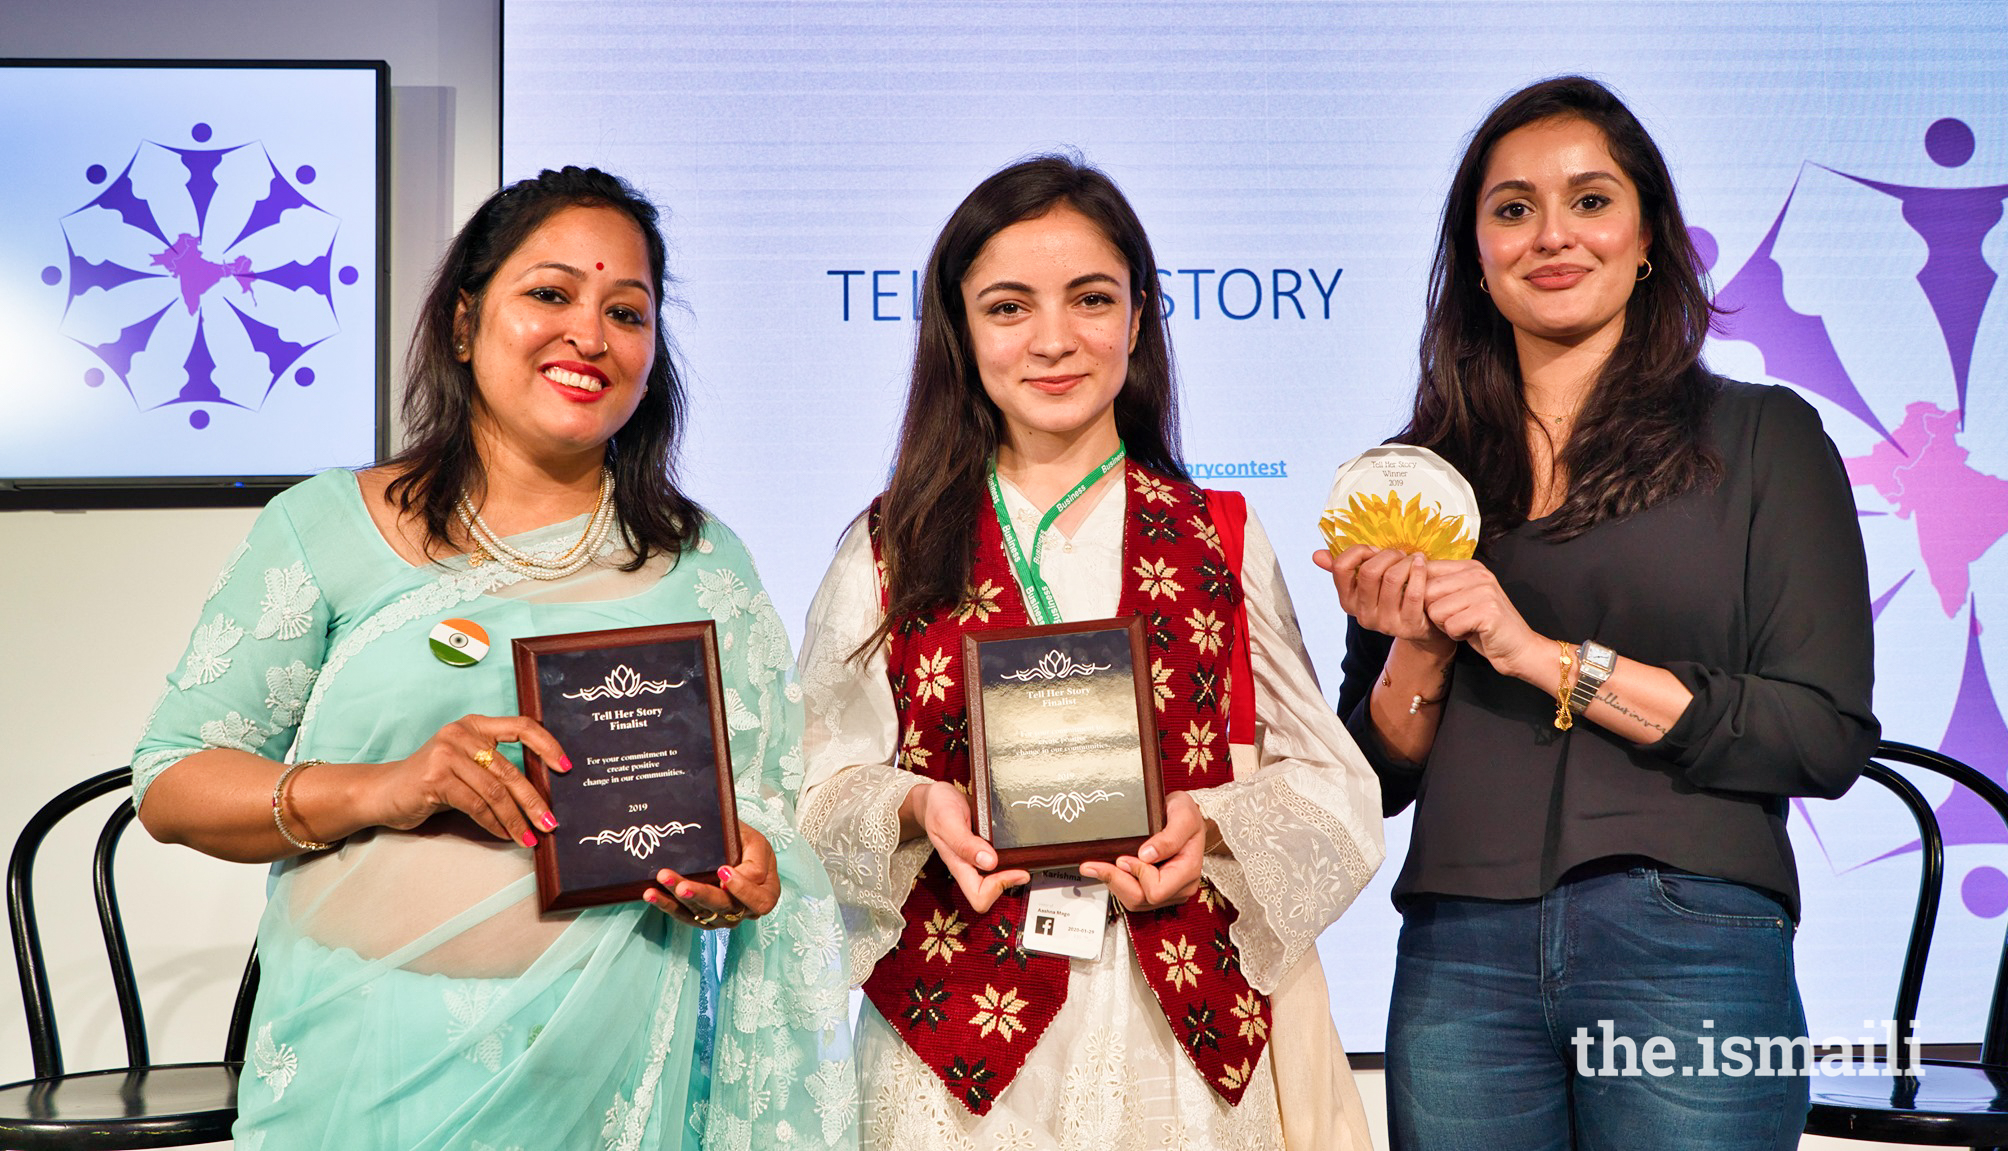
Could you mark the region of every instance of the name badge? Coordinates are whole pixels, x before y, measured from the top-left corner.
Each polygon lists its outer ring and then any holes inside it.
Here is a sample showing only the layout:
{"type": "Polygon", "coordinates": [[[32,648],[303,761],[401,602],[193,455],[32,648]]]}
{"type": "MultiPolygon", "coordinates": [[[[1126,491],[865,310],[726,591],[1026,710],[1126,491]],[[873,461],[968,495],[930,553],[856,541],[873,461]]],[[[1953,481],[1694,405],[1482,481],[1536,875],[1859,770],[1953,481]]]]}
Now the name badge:
{"type": "Polygon", "coordinates": [[[1029,885],[1026,917],[1020,944],[1026,950],[1086,959],[1099,957],[1108,921],[1110,891],[1103,882],[1068,876],[1038,876],[1029,885]]]}

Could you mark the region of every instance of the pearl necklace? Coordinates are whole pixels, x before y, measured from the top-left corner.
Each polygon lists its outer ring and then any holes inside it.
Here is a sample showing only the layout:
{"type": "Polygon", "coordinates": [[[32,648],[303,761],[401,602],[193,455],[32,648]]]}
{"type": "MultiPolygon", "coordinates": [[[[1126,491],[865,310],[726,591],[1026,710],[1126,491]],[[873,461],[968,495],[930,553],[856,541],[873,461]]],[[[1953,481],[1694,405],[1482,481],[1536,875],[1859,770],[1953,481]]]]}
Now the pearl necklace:
{"type": "Polygon", "coordinates": [[[552,559],[545,559],[511,546],[490,528],[464,492],[456,505],[458,516],[476,547],[470,554],[470,566],[476,566],[491,560],[511,571],[528,578],[546,581],[560,579],[576,573],[593,561],[609,534],[615,519],[613,497],[615,482],[612,470],[603,468],[597,505],[580,540],[564,553],[552,559]]]}

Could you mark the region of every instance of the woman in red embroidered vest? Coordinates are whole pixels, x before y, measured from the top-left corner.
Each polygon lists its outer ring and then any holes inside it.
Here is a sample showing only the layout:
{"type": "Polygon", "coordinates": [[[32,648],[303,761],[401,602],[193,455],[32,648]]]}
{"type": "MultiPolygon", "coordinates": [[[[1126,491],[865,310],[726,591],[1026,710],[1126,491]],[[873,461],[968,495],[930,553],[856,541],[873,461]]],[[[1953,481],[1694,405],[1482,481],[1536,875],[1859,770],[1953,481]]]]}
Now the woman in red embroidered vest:
{"type": "Polygon", "coordinates": [[[891,485],[849,532],[811,609],[802,657],[809,718],[803,831],[829,867],[852,935],[853,972],[869,998],[859,1038],[865,1142],[873,1148],[1367,1148],[1359,1101],[1332,1025],[1314,941],[1361,890],[1383,856],[1376,787],[1366,764],[1325,703],[1304,652],[1271,546],[1238,497],[1208,499],[1179,465],[1170,352],[1156,299],[1157,269],[1141,225],[1108,177],[1071,159],[1043,156],[992,175],[953,214],[929,257],[916,358],[891,485]],[[996,869],[995,853],[971,831],[962,636],[968,630],[1135,614],[1145,617],[1167,798],[1167,826],[1133,857],[1083,865],[1118,904],[1095,959],[1074,959],[1022,949],[1026,872],[996,869]],[[1239,704],[1253,720],[1230,754],[1230,715],[1239,704]]]}

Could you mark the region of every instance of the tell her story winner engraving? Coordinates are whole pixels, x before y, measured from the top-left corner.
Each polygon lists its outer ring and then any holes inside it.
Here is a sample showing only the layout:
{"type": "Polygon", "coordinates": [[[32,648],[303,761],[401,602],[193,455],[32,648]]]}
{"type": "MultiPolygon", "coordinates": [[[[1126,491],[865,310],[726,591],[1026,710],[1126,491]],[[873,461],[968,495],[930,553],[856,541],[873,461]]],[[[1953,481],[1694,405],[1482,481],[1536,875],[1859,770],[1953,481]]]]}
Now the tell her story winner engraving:
{"type": "Polygon", "coordinates": [[[573,771],[555,774],[534,754],[525,752],[531,778],[547,797],[560,823],[536,848],[540,897],[545,910],[638,900],[662,867],[698,878],[740,858],[714,626],[707,621],[514,640],[520,705],[525,714],[544,723],[572,759],[573,771]]]}
{"type": "Polygon", "coordinates": [[[1333,555],[1357,544],[1423,554],[1434,560],[1465,560],[1474,556],[1480,523],[1478,503],[1469,482],[1440,456],[1426,448],[1395,443],[1370,449],[1338,468],[1319,526],[1333,555]]]}

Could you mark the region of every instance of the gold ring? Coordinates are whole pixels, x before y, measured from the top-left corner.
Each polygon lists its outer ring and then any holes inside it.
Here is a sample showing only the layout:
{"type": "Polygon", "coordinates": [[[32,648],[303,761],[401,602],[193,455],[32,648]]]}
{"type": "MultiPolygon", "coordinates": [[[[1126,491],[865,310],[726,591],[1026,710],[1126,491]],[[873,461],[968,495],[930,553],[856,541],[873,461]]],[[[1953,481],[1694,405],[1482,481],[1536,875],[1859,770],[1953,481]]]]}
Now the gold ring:
{"type": "Polygon", "coordinates": [[[722,922],[728,925],[737,925],[745,919],[744,914],[733,912],[723,914],[718,917],[722,922]]]}
{"type": "Polygon", "coordinates": [[[707,912],[701,915],[693,911],[691,914],[694,921],[701,927],[710,927],[721,918],[718,912],[707,912]]]}
{"type": "Polygon", "coordinates": [[[495,759],[493,749],[483,748],[472,753],[473,760],[479,765],[485,768],[490,767],[495,759]]]}

